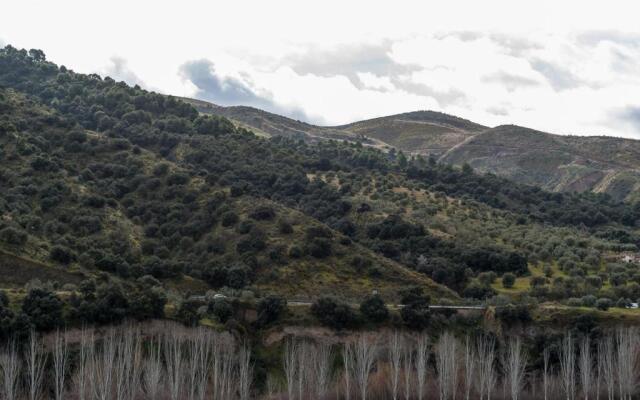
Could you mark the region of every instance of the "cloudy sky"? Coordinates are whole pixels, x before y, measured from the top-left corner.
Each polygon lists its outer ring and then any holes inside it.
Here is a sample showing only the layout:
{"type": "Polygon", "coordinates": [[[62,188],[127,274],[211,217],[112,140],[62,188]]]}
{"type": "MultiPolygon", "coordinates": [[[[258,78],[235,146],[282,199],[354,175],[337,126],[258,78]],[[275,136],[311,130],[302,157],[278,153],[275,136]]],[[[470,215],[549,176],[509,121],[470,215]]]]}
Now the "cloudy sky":
{"type": "Polygon", "coordinates": [[[250,105],[317,124],[336,125],[373,117],[421,109],[439,110],[489,125],[513,123],[560,134],[597,134],[640,138],[640,6],[629,0],[587,1],[504,1],[494,0],[400,1],[218,1],[38,1],[22,0],[3,3],[0,18],[0,44],[43,49],[50,60],[81,72],[95,72],[164,93],[201,98],[222,105],[250,105]]]}

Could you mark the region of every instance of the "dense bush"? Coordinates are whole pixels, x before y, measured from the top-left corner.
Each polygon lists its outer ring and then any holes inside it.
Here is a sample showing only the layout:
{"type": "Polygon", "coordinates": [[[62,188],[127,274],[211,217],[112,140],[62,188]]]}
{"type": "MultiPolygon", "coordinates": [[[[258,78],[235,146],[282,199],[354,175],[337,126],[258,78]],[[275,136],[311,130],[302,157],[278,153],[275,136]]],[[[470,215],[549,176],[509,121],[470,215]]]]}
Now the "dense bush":
{"type": "Polygon", "coordinates": [[[374,323],[380,323],[386,321],[389,317],[389,312],[383,299],[378,295],[373,295],[366,298],[360,305],[360,313],[368,320],[374,323]]]}
{"type": "Polygon", "coordinates": [[[355,314],[348,304],[340,302],[339,301],[329,297],[323,297],[314,302],[311,307],[311,312],[320,322],[322,324],[336,330],[343,330],[354,326],[357,320],[355,314]]]}

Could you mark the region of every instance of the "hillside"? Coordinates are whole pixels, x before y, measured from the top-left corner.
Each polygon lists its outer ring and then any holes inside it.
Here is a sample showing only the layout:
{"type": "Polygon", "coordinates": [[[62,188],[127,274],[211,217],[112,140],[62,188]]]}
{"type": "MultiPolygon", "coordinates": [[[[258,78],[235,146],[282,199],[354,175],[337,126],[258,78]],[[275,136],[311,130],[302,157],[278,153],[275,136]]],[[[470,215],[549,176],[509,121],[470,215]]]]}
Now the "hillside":
{"type": "Polygon", "coordinates": [[[471,137],[454,146],[439,159],[443,162],[460,165],[466,163],[482,172],[491,172],[520,182],[539,186],[552,191],[592,191],[610,194],[616,200],[636,200],[640,189],[640,141],[607,137],[586,137],[554,135],[516,126],[500,126],[471,137]]]}
{"type": "Polygon", "coordinates": [[[221,107],[200,100],[185,99],[203,113],[228,117],[237,125],[254,131],[265,136],[283,136],[314,141],[328,139],[350,140],[380,148],[393,147],[408,154],[437,157],[441,162],[457,165],[468,164],[482,172],[490,172],[521,183],[539,186],[550,191],[568,192],[575,191],[590,191],[609,194],[617,201],[635,201],[640,199],[640,141],[609,137],[561,136],[512,125],[489,128],[464,119],[433,111],[419,111],[371,119],[333,127],[316,126],[249,107],[221,107]]]}
{"type": "MultiPolygon", "coordinates": [[[[70,299],[73,318],[88,321],[109,322],[128,316],[142,319],[162,314],[164,290],[172,308],[189,306],[188,296],[212,290],[248,297],[275,294],[285,299],[313,299],[329,295],[355,304],[376,290],[386,302],[398,302],[415,286],[435,302],[489,299],[503,290],[496,286],[497,277],[531,285],[505,294],[563,300],[589,295],[611,299],[640,297],[640,279],[634,275],[635,264],[621,265],[616,262],[624,252],[638,252],[640,208],[593,193],[552,193],[536,187],[418,157],[410,158],[355,141],[330,140],[306,141],[278,135],[267,138],[235,125],[225,117],[206,115],[178,99],[149,92],[94,75],[79,74],[46,61],[41,53],[7,48],[0,50],[0,216],[0,267],[12,276],[0,281],[0,286],[13,289],[18,299],[35,280],[48,281],[70,299]],[[548,269],[550,276],[533,280],[548,269]]],[[[477,129],[470,123],[438,114],[418,113],[402,117],[417,122],[437,119],[455,129],[477,129]]]]}

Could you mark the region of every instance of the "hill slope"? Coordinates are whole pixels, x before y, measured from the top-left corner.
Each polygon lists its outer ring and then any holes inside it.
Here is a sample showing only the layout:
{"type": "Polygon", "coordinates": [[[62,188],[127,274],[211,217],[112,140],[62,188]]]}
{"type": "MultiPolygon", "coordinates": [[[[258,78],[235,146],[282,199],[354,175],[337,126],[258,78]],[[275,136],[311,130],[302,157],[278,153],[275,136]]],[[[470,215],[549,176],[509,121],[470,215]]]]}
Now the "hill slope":
{"type": "MultiPolygon", "coordinates": [[[[465,297],[486,298],[495,292],[488,284],[477,285],[484,273],[514,274],[522,278],[546,262],[577,278],[565,287],[559,280],[552,293],[555,298],[584,295],[593,291],[581,277],[594,271],[611,273],[619,283],[620,268],[603,268],[605,258],[618,256],[622,250],[637,251],[640,240],[637,230],[640,209],[596,194],[551,193],[535,187],[421,158],[407,159],[360,143],[322,140],[309,142],[281,136],[265,138],[235,126],[225,117],[204,115],[185,102],[91,75],[78,74],[45,61],[41,54],[8,48],[0,50],[0,185],[0,249],[23,260],[30,270],[63,271],[100,280],[149,281],[148,275],[181,292],[227,287],[260,293],[275,292],[290,297],[332,294],[355,300],[376,290],[392,301],[398,298],[400,290],[417,284],[435,299],[465,297]]],[[[419,123],[438,120],[456,129],[481,129],[472,124],[438,114],[418,113],[401,117],[419,123]]]]}
{"type": "Polygon", "coordinates": [[[354,141],[380,148],[392,147],[410,154],[436,157],[442,162],[458,165],[469,164],[480,171],[498,174],[520,183],[537,185],[551,191],[591,191],[610,194],[617,201],[634,201],[640,199],[640,141],[610,137],[588,137],[556,135],[511,125],[489,128],[464,119],[432,111],[419,111],[371,119],[333,127],[320,127],[249,107],[221,107],[200,100],[185,99],[203,113],[228,117],[239,126],[247,128],[265,136],[281,136],[311,140],[335,139],[354,141]]]}
{"type": "Polygon", "coordinates": [[[466,163],[483,172],[491,172],[520,182],[539,186],[552,191],[591,191],[607,193],[617,200],[634,200],[638,198],[640,187],[640,141],[607,137],[583,137],[554,135],[521,127],[508,125],[490,129],[467,139],[453,147],[442,156],[440,160],[447,163],[460,165],[466,163]]]}

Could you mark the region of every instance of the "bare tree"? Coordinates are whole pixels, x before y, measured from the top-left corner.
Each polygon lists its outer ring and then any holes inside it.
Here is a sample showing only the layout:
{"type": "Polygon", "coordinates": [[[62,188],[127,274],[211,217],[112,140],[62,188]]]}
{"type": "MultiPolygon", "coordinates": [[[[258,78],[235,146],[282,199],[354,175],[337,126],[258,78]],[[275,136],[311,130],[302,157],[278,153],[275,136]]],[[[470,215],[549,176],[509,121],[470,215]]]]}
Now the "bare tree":
{"type": "Polygon", "coordinates": [[[0,353],[0,369],[2,373],[0,383],[2,384],[0,387],[1,388],[0,393],[5,400],[18,400],[18,387],[21,364],[20,359],[15,341],[11,341],[0,353]]]}
{"type": "Polygon", "coordinates": [[[202,328],[198,329],[197,339],[198,345],[196,346],[198,350],[198,356],[196,359],[198,366],[196,378],[196,386],[197,384],[196,395],[198,400],[204,400],[206,396],[207,384],[209,376],[209,369],[211,353],[212,348],[211,343],[212,335],[210,334],[202,328]]]}
{"type": "Polygon", "coordinates": [[[404,399],[409,400],[411,395],[412,381],[414,362],[413,356],[414,354],[413,347],[411,343],[407,343],[405,346],[403,358],[404,387],[404,399]]]}
{"type": "Polygon", "coordinates": [[[544,400],[548,400],[549,391],[550,375],[550,367],[549,363],[550,359],[550,349],[546,346],[543,351],[543,363],[542,380],[544,400]]]}
{"type": "Polygon", "coordinates": [[[74,381],[78,400],[86,400],[87,398],[88,386],[90,385],[92,374],[90,371],[90,365],[92,364],[94,343],[93,336],[93,332],[89,333],[88,329],[83,327],[80,332],[80,342],[78,352],[78,356],[76,369],[74,377],[74,381]]]}
{"type": "Polygon", "coordinates": [[[109,329],[102,341],[101,351],[94,350],[91,362],[90,369],[92,373],[90,380],[93,391],[93,398],[96,400],[111,400],[112,386],[114,383],[114,378],[113,376],[117,350],[117,339],[114,329],[109,329]]]}
{"type": "Polygon", "coordinates": [[[438,382],[440,398],[442,400],[455,399],[457,388],[457,375],[458,371],[457,360],[457,341],[453,335],[448,332],[444,332],[441,336],[436,346],[436,361],[438,372],[438,382]]]}
{"type": "Polygon", "coordinates": [[[361,400],[366,400],[368,391],[369,381],[369,375],[375,363],[376,359],[377,347],[376,343],[369,340],[362,334],[355,343],[354,352],[354,358],[353,363],[355,375],[360,394],[361,400]]]}
{"type": "Polygon", "coordinates": [[[473,377],[475,370],[476,358],[474,353],[471,339],[469,335],[465,336],[464,351],[464,378],[465,400],[470,400],[471,389],[473,384],[473,377]]]}
{"type": "Polygon", "coordinates": [[[476,351],[478,362],[478,389],[480,397],[480,400],[485,399],[490,400],[494,388],[497,380],[495,368],[496,351],[495,348],[495,340],[488,336],[482,336],[477,339],[476,347],[476,351]]]}
{"type": "Polygon", "coordinates": [[[350,400],[351,396],[351,376],[354,375],[354,365],[355,351],[355,347],[353,343],[348,342],[344,344],[342,352],[342,357],[344,369],[343,370],[343,375],[345,387],[345,394],[346,400],[350,400]]]}
{"type": "Polygon", "coordinates": [[[390,383],[392,398],[392,400],[398,400],[399,385],[401,368],[403,367],[401,365],[404,343],[403,337],[396,330],[389,338],[388,353],[389,363],[391,371],[390,372],[390,383]]]}
{"type": "Polygon", "coordinates": [[[578,363],[579,365],[579,375],[581,388],[584,400],[589,400],[589,395],[593,389],[593,382],[594,377],[593,368],[593,358],[591,354],[591,343],[589,337],[585,336],[581,341],[579,346],[580,350],[578,363]]]}
{"type": "Polygon", "coordinates": [[[299,345],[292,337],[286,340],[283,356],[283,363],[285,376],[287,387],[288,400],[294,400],[294,391],[296,379],[299,372],[298,368],[299,354],[299,345]]]}
{"type": "Polygon", "coordinates": [[[316,387],[315,392],[316,399],[324,399],[328,393],[331,380],[331,371],[332,349],[331,345],[326,342],[321,342],[316,344],[314,351],[314,369],[315,377],[314,382],[316,387]]]}
{"type": "Polygon", "coordinates": [[[182,335],[178,332],[176,328],[172,328],[168,333],[164,335],[163,349],[164,353],[164,358],[167,374],[167,380],[169,392],[169,396],[171,400],[179,400],[182,392],[183,353],[182,348],[182,335]]]}
{"type": "Polygon", "coordinates": [[[298,398],[303,399],[305,394],[305,390],[309,384],[310,379],[312,374],[310,374],[310,365],[314,364],[310,360],[311,356],[312,356],[308,341],[302,341],[299,343],[298,360],[297,364],[298,368],[297,378],[298,398]]]}
{"type": "Polygon", "coordinates": [[[149,400],[157,400],[159,397],[160,389],[163,376],[162,354],[161,341],[157,341],[156,343],[151,343],[150,346],[149,353],[143,364],[143,385],[146,395],[149,400]]]}
{"type": "Polygon", "coordinates": [[[418,339],[416,351],[416,383],[418,395],[418,400],[423,400],[426,381],[427,375],[427,365],[429,354],[429,350],[428,346],[429,342],[429,338],[426,334],[422,334],[418,339]]]}
{"type": "Polygon", "coordinates": [[[239,390],[240,400],[249,400],[251,387],[253,379],[253,368],[251,364],[251,349],[248,343],[244,342],[241,347],[238,354],[238,366],[239,390]]]}
{"type": "Polygon", "coordinates": [[[602,379],[607,391],[607,400],[614,400],[615,390],[615,372],[616,358],[613,339],[611,335],[607,335],[601,339],[598,345],[598,356],[599,370],[601,370],[602,375],[602,379]]]}
{"type": "Polygon", "coordinates": [[[560,355],[560,371],[562,387],[567,400],[574,400],[576,390],[575,353],[574,342],[571,335],[567,334],[562,341],[560,355]]]}
{"type": "Polygon", "coordinates": [[[617,348],[616,367],[618,379],[619,395],[622,400],[630,400],[638,384],[637,360],[638,344],[638,331],[634,328],[619,328],[616,333],[616,342],[617,348]]]}
{"type": "Polygon", "coordinates": [[[42,390],[42,385],[44,373],[44,369],[46,362],[46,355],[44,351],[43,344],[37,336],[35,332],[32,331],[29,337],[29,341],[27,345],[25,358],[27,370],[27,394],[29,400],[38,400],[42,390]]]}
{"type": "Polygon", "coordinates": [[[128,325],[119,329],[116,340],[115,375],[115,392],[116,400],[134,399],[138,389],[138,384],[140,380],[141,348],[139,332],[133,325],[128,325]]]}
{"type": "Polygon", "coordinates": [[[68,365],[69,354],[66,334],[62,334],[57,329],[54,339],[53,361],[54,371],[54,396],[55,400],[63,400],[65,397],[65,388],[68,365]]]}
{"type": "Polygon", "coordinates": [[[521,339],[518,337],[514,338],[510,338],[507,342],[503,354],[503,365],[505,369],[505,376],[509,390],[510,396],[512,400],[518,400],[520,394],[523,388],[525,372],[527,362],[527,358],[522,349],[521,339]]]}

